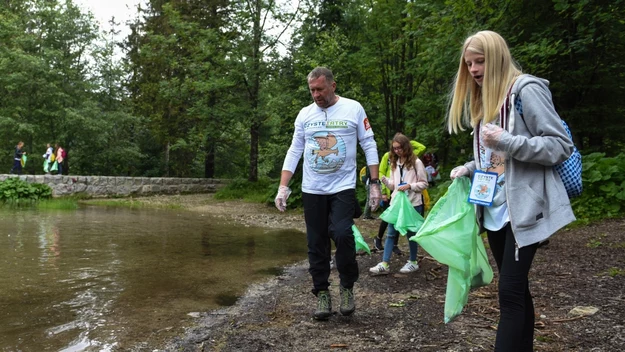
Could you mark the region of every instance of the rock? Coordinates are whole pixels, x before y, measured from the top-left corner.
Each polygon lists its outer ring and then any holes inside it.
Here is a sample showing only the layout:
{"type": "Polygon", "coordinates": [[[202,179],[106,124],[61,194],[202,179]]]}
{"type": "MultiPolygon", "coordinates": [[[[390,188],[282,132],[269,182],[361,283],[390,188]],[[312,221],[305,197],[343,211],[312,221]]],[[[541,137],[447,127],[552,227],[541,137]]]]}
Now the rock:
{"type": "Polygon", "coordinates": [[[599,309],[595,307],[589,306],[578,306],[569,311],[568,314],[570,316],[589,316],[593,315],[599,311],[599,309]]]}

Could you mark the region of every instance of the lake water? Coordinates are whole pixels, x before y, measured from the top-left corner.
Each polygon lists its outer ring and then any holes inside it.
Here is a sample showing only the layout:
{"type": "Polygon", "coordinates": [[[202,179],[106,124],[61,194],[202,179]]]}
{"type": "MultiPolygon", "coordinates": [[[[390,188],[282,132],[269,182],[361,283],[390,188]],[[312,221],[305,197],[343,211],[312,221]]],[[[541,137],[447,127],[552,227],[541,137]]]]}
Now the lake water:
{"type": "Polygon", "coordinates": [[[86,206],[73,211],[0,210],[0,351],[110,351],[125,350],[139,346],[151,346],[166,337],[181,333],[193,320],[189,313],[206,311],[233,304],[250,283],[260,281],[280,272],[280,267],[306,258],[306,235],[298,231],[279,231],[233,225],[199,213],[171,210],[153,210],[86,206]]]}

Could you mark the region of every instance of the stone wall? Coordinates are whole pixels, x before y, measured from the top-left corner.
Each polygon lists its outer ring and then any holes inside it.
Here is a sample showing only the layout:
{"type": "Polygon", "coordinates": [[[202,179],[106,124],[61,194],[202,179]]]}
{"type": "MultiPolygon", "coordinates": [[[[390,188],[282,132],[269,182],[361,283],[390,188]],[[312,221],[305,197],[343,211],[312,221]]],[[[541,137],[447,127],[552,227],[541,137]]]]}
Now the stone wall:
{"type": "MultiPolygon", "coordinates": [[[[30,183],[41,183],[52,187],[54,197],[65,196],[80,193],[95,197],[115,197],[164,194],[197,193],[213,193],[227,184],[226,180],[201,178],[169,178],[147,177],[122,177],[100,176],[84,176],[36,175],[20,175],[19,178],[30,183]]],[[[6,175],[0,175],[0,182],[10,177],[19,177],[15,175],[6,175]]]]}

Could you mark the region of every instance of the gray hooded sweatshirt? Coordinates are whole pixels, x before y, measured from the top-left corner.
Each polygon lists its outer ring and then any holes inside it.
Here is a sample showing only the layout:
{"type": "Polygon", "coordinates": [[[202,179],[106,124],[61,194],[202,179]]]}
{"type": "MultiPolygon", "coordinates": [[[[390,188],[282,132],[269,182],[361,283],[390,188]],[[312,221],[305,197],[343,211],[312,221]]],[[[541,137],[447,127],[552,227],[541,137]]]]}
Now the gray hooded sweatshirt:
{"type": "MultiPolygon", "coordinates": [[[[505,169],[506,184],[504,188],[508,207],[511,226],[518,248],[533,244],[545,240],[561,228],[575,220],[568,196],[559,175],[553,166],[562,163],[572,154],[574,146],[562,124],[553,104],[547,81],[530,75],[521,75],[514,84],[511,91],[511,103],[508,132],[503,132],[500,141],[495,149],[506,152],[505,169]],[[518,96],[521,100],[523,116],[513,106],[518,96]]],[[[481,169],[479,158],[464,165],[468,168],[472,179],[475,169],[481,169]]],[[[481,233],[485,230],[483,226],[483,206],[476,205],[476,213],[481,233]]],[[[474,155],[478,157],[477,140],[479,133],[475,132],[473,145],[474,155]]]]}

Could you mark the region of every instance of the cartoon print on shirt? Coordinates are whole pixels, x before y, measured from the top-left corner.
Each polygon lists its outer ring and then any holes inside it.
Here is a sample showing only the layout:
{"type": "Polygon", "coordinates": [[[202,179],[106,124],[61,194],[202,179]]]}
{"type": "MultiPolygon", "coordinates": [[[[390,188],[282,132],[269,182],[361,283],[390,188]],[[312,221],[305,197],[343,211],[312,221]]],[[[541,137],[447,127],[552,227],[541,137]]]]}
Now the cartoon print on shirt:
{"type": "Polygon", "coordinates": [[[321,131],[312,135],[309,144],[310,155],[309,153],[306,158],[312,170],[318,173],[325,174],[334,172],[342,166],[345,160],[346,154],[346,147],[342,138],[326,131],[321,131]]]}
{"type": "Polygon", "coordinates": [[[320,148],[316,150],[312,150],[312,153],[318,155],[314,162],[317,162],[317,160],[320,156],[325,162],[325,157],[331,154],[338,155],[338,149],[331,149],[336,145],[337,141],[335,136],[329,133],[325,137],[317,136],[313,137],[316,141],[320,148]]]}

